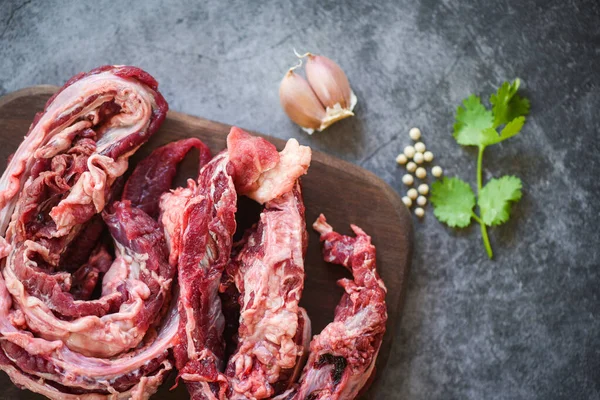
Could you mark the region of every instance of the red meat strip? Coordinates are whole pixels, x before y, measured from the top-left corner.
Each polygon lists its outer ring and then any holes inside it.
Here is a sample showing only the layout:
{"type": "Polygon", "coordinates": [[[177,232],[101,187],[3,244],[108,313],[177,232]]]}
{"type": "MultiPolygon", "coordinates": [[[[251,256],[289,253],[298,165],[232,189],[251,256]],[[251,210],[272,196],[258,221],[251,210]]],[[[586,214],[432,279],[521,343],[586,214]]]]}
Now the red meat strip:
{"type": "Polygon", "coordinates": [[[104,246],[100,245],[89,258],[88,262],[83,265],[73,273],[72,280],[71,293],[76,300],[89,300],[97,285],[100,275],[106,273],[112,264],[112,258],[104,246]]]}
{"type": "Polygon", "coordinates": [[[196,148],[199,150],[199,168],[206,164],[211,158],[210,150],[203,142],[196,138],[190,138],[170,143],[155,150],[147,157],[143,160],[139,162],[124,188],[123,195],[123,199],[130,200],[136,207],[140,208],[153,218],[158,217],[159,211],[159,199],[161,195],[169,190],[176,173],[177,166],[191,149],[196,148]]]}
{"type": "Polygon", "coordinates": [[[386,289],[376,270],[375,248],[371,243],[371,238],[357,226],[351,225],[356,237],[345,236],[335,233],[322,214],[312,226],[321,234],[324,259],[328,262],[345,266],[352,272],[354,280],[342,279],[337,283],[346,291],[336,309],[334,322],[329,324],[320,334],[314,337],[310,345],[310,356],[297,387],[276,398],[280,400],[305,399],[334,399],[353,400],[365,386],[374,371],[375,361],[386,329],[387,313],[385,301],[386,289]]]}
{"type": "Polygon", "coordinates": [[[293,141],[280,153],[266,140],[254,137],[234,126],[228,137],[228,149],[218,155],[202,168],[197,182],[190,181],[188,186],[164,195],[161,199],[161,218],[169,244],[171,264],[177,264],[180,289],[179,311],[180,315],[180,343],[175,347],[174,352],[180,376],[184,380],[193,399],[223,398],[228,387],[226,377],[219,372],[224,362],[224,343],[223,339],[224,321],[218,292],[223,271],[229,260],[232,247],[232,237],[236,229],[235,216],[237,205],[237,190],[266,202],[292,190],[297,178],[306,172],[310,159],[310,150],[293,141]],[[270,171],[280,171],[282,161],[292,164],[291,158],[295,159],[295,169],[282,178],[270,171]]]}
{"type": "Polygon", "coordinates": [[[304,218],[304,208],[299,181],[292,190],[267,202],[256,227],[249,232],[244,239],[244,245],[233,261],[235,267],[227,269],[240,293],[239,301],[241,307],[237,350],[229,360],[226,374],[229,379],[230,390],[229,399],[268,398],[288,388],[294,376],[293,370],[307,349],[302,346],[309,333],[304,335],[305,324],[309,324],[298,305],[304,285],[304,257],[307,245],[307,236],[304,218]]]}

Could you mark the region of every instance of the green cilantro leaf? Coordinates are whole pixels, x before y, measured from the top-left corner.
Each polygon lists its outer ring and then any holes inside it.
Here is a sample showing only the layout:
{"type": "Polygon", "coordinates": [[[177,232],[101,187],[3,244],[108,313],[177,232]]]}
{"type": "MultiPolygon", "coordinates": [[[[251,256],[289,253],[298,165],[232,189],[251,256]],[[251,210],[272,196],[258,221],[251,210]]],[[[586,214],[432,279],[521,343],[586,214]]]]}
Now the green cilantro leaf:
{"type": "Polygon", "coordinates": [[[458,107],[455,118],[454,131],[453,135],[457,142],[462,145],[470,145],[477,146],[484,145],[488,142],[493,142],[498,137],[497,133],[490,132],[487,128],[493,128],[494,115],[482,105],[479,96],[472,95],[463,101],[463,105],[458,107]]]}
{"type": "Polygon", "coordinates": [[[469,184],[458,178],[444,178],[432,184],[431,189],[431,201],[434,206],[434,214],[437,219],[451,227],[465,227],[469,225],[473,214],[473,208],[475,205],[475,196],[469,184]]]}
{"type": "Polygon", "coordinates": [[[521,198],[522,194],[521,190],[522,186],[521,180],[514,176],[504,176],[498,179],[492,179],[484,186],[480,192],[478,200],[478,205],[480,210],[481,218],[485,224],[490,226],[499,225],[505,222],[509,219],[511,202],[517,201],[521,198]]]}
{"type": "Polygon", "coordinates": [[[521,116],[514,119],[504,126],[499,136],[495,128],[487,128],[484,135],[486,139],[482,144],[486,146],[498,143],[503,141],[509,138],[514,136],[519,133],[525,122],[525,117],[521,116]]]}
{"type": "Polygon", "coordinates": [[[507,124],[515,119],[515,118],[528,115],[530,107],[530,104],[528,100],[516,94],[520,85],[520,80],[517,78],[512,84],[508,82],[504,82],[495,94],[490,95],[490,102],[493,106],[492,110],[494,117],[493,128],[497,127],[504,124],[507,124]]]}
{"type": "Polygon", "coordinates": [[[524,116],[520,116],[513,119],[505,125],[500,134],[500,142],[514,136],[519,133],[523,126],[526,120],[524,116]]]}

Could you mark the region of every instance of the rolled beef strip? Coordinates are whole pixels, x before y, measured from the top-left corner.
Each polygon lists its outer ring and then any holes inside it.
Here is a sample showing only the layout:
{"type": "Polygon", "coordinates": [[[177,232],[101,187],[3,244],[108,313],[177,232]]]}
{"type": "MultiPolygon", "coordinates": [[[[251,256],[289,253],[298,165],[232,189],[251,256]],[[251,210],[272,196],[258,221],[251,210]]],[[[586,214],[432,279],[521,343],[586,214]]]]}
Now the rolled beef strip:
{"type": "Polygon", "coordinates": [[[158,128],[166,116],[168,105],[157,89],[157,81],[141,69],[128,66],[105,66],[73,77],[47,103],[44,110],[36,116],[26,137],[11,159],[0,181],[0,366],[15,384],[54,399],[146,399],[152,395],[171,369],[170,352],[177,339],[179,317],[171,288],[176,269],[169,264],[167,243],[156,217],[157,205],[148,200],[169,189],[175,166],[190,148],[204,146],[190,141],[180,145],[178,155],[164,158],[164,152],[153,153],[145,166],[161,163],[153,177],[162,177],[161,185],[153,188],[143,185],[142,172],[135,171],[123,197],[119,195],[129,158],[158,128]],[[103,237],[107,226],[114,242],[114,256],[103,237]]]}

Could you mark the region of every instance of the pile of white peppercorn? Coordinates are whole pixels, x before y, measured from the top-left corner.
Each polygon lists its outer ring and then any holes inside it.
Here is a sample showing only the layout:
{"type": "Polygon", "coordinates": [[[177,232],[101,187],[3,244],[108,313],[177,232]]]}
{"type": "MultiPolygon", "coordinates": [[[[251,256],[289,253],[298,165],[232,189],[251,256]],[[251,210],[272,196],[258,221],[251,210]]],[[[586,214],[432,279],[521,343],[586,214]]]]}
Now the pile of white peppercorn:
{"type": "MultiPolygon", "coordinates": [[[[424,167],[425,163],[431,163],[435,157],[431,151],[427,151],[425,144],[421,140],[421,133],[420,129],[415,127],[410,129],[409,134],[410,138],[415,141],[414,145],[405,146],[403,153],[400,153],[396,158],[397,163],[405,166],[407,173],[402,178],[402,182],[407,186],[413,186],[415,179],[413,172],[417,179],[424,181],[427,176],[427,172],[424,167]]],[[[429,192],[429,187],[427,183],[423,182],[418,185],[417,189],[413,188],[408,189],[406,195],[401,199],[408,208],[412,207],[414,200],[418,206],[414,210],[415,215],[419,217],[423,217],[425,213],[423,208],[427,203],[427,196],[429,192]]],[[[436,165],[431,168],[432,175],[437,178],[441,177],[443,172],[441,167],[436,165]]]]}

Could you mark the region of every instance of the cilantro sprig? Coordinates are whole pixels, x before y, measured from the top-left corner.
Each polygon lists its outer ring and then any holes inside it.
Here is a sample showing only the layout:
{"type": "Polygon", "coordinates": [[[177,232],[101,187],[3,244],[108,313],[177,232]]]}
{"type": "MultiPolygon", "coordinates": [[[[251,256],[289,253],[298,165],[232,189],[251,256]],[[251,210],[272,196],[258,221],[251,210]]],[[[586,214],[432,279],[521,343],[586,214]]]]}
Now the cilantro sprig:
{"type": "Polygon", "coordinates": [[[526,120],[525,116],[529,113],[530,105],[529,101],[517,94],[521,81],[517,79],[512,83],[504,82],[497,92],[490,96],[491,110],[485,107],[478,96],[472,95],[463,101],[456,112],[453,136],[460,145],[478,147],[477,171],[477,197],[468,183],[456,177],[442,179],[431,186],[431,201],[434,206],[434,214],[438,220],[452,227],[464,228],[470,225],[473,219],[480,224],[483,242],[488,255],[491,259],[493,255],[486,227],[499,225],[509,220],[511,204],[518,201],[522,195],[522,184],[520,178],[513,176],[507,176],[491,179],[484,187],[482,180],[483,151],[489,146],[499,143],[516,135],[520,132],[526,120]],[[474,211],[476,204],[479,214],[474,211]]]}

